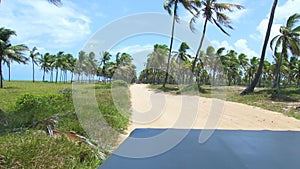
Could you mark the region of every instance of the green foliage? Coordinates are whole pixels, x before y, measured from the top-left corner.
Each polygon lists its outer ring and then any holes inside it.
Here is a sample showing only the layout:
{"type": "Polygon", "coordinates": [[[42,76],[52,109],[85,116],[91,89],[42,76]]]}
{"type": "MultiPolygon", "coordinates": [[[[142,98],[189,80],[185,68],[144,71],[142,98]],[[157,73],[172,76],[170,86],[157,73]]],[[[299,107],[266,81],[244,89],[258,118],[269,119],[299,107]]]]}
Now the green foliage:
{"type": "Polygon", "coordinates": [[[64,114],[70,112],[74,112],[74,110],[72,102],[62,94],[56,94],[37,96],[30,94],[25,94],[20,97],[17,100],[15,107],[15,112],[11,115],[15,117],[14,121],[12,122],[13,127],[30,127],[33,123],[34,121],[41,120],[48,118],[54,115],[55,114],[64,114]]]}
{"type": "Polygon", "coordinates": [[[128,87],[128,86],[127,82],[126,82],[122,80],[115,80],[117,81],[113,81],[112,84],[112,88],[119,87],[128,87]]]}
{"type": "Polygon", "coordinates": [[[0,168],[96,168],[100,165],[101,161],[95,154],[97,154],[97,150],[93,149],[84,143],[74,143],[64,138],[58,139],[51,138],[47,136],[45,132],[41,131],[29,131],[24,134],[10,134],[0,137],[0,168]]]}

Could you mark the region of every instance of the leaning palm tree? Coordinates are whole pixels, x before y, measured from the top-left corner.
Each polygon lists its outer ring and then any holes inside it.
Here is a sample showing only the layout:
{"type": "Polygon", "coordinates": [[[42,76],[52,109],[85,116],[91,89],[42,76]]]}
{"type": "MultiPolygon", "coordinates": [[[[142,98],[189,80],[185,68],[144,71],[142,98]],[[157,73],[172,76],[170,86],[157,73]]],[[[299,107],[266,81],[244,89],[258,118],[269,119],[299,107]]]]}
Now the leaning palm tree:
{"type": "Polygon", "coordinates": [[[278,48],[281,48],[281,54],[280,54],[278,63],[276,69],[275,82],[273,87],[277,89],[278,92],[279,90],[280,76],[280,66],[281,68],[283,58],[288,58],[288,51],[289,51],[295,56],[300,56],[300,38],[299,40],[300,32],[300,26],[296,26],[297,23],[300,19],[300,14],[296,13],[288,18],[286,25],[287,26],[281,26],[280,29],[280,35],[275,36],[271,41],[270,44],[271,48],[274,52],[274,56],[276,56],[278,52],[278,48]],[[273,46],[275,46],[274,50],[273,46]]]}
{"type": "Polygon", "coordinates": [[[30,55],[29,55],[31,59],[33,71],[32,74],[33,72],[33,84],[35,81],[35,65],[37,65],[38,64],[36,58],[37,60],[37,56],[41,55],[39,54],[41,53],[37,52],[37,48],[35,47],[31,50],[30,51],[30,55]]]}
{"type": "Polygon", "coordinates": [[[172,52],[174,36],[175,28],[175,22],[178,22],[179,20],[178,13],[178,3],[181,3],[185,9],[189,11],[193,16],[197,11],[196,5],[197,6],[201,5],[199,0],[166,0],[164,4],[164,9],[167,10],[170,15],[173,15],[172,29],[171,34],[171,38],[169,52],[167,63],[167,68],[165,76],[165,81],[164,79],[163,87],[165,87],[166,83],[167,83],[169,70],[171,54],[172,52]],[[172,6],[173,8],[173,13],[172,10],[172,6]]]}
{"type": "Polygon", "coordinates": [[[259,81],[260,78],[262,73],[265,57],[266,50],[267,46],[270,36],[272,26],[274,18],[276,8],[278,1],[279,0],[274,0],[273,3],[269,19],[268,27],[266,33],[264,42],[261,54],[259,66],[256,74],[254,79],[250,85],[239,94],[242,95],[246,95],[250,93],[253,93],[254,89],[259,81]]]}
{"type": "Polygon", "coordinates": [[[17,61],[19,63],[23,63],[25,64],[28,59],[27,58],[23,52],[28,50],[27,46],[23,45],[19,45],[11,46],[5,51],[7,52],[6,54],[7,58],[3,58],[4,65],[5,64],[7,64],[8,68],[8,79],[10,82],[11,78],[11,65],[13,61],[17,61]]]}
{"type": "Polygon", "coordinates": [[[197,18],[201,16],[204,18],[204,22],[202,35],[199,46],[197,50],[196,56],[194,59],[192,66],[192,73],[194,73],[195,66],[200,54],[206,32],[208,21],[214,24],[224,33],[229,36],[229,33],[226,32],[223,27],[224,26],[228,28],[233,29],[231,25],[231,21],[230,18],[222,11],[226,11],[233,12],[233,8],[239,9],[239,10],[244,8],[242,5],[230,3],[217,3],[217,0],[203,0],[199,6],[198,5],[199,10],[195,16],[191,19],[190,26],[193,31],[195,29],[194,24],[197,18]]]}
{"type": "Polygon", "coordinates": [[[19,63],[26,63],[27,59],[24,55],[23,51],[27,50],[28,48],[24,45],[17,45],[15,46],[11,45],[10,40],[11,36],[16,35],[15,31],[1,27],[0,30],[0,88],[3,88],[3,81],[2,64],[3,62],[10,63],[11,61],[15,61],[19,63]]]}

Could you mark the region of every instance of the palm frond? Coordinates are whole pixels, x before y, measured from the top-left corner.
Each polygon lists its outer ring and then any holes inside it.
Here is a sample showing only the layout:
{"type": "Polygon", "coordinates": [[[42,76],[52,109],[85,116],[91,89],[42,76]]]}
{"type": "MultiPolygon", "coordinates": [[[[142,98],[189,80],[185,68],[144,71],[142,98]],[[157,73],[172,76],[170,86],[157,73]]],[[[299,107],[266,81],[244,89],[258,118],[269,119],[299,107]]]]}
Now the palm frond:
{"type": "Polygon", "coordinates": [[[286,24],[286,27],[290,29],[294,27],[294,26],[300,19],[300,14],[296,13],[295,14],[289,17],[286,24]]]}
{"type": "Polygon", "coordinates": [[[270,42],[271,51],[272,49],[273,51],[274,42],[277,41],[280,36],[281,35],[278,35],[274,37],[270,42]]]}
{"type": "Polygon", "coordinates": [[[48,2],[53,4],[57,6],[61,6],[62,4],[61,0],[48,0],[48,2]]]}
{"type": "Polygon", "coordinates": [[[243,9],[245,8],[242,6],[243,5],[229,3],[215,3],[213,8],[217,11],[226,11],[233,12],[233,8],[240,9],[238,10],[243,9]]]}
{"type": "MultiPolygon", "coordinates": [[[[282,46],[283,42],[283,37],[281,36],[279,36],[277,41],[276,42],[274,50],[274,54],[279,53],[277,51],[280,46],[282,47],[282,50],[283,51],[284,49],[285,48],[284,45],[282,46]]],[[[283,53],[285,52],[283,52],[281,52],[283,53]]]]}
{"type": "Polygon", "coordinates": [[[215,18],[213,18],[213,20],[216,25],[222,32],[228,36],[230,36],[230,34],[225,31],[215,18]]]}
{"type": "Polygon", "coordinates": [[[233,29],[230,24],[231,24],[231,22],[230,18],[226,15],[222,13],[217,12],[216,15],[218,23],[219,23],[225,26],[226,27],[231,28],[229,29],[233,29]]]}
{"type": "Polygon", "coordinates": [[[300,45],[298,40],[290,37],[289,37],[287,38],[286,38],[288,43],[287,45],[291,53],[295,56],[295,55],[300,56],[300,49],[299,45],[300,45]]]}
{"type": "Polygon", "coordinates": [[[292,32],[300,33],[300,26],[295,27],[297,28],[292,29],[292,32]]]}

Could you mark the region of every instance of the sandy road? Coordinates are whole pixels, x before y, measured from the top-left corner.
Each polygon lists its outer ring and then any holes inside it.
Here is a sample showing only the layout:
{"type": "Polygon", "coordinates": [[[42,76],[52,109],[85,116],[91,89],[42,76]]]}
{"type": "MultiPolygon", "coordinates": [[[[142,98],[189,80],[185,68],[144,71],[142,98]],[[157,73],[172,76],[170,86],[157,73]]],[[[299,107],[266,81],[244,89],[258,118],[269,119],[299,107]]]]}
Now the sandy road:
{"type": "MultiPolygon", "coordinates": [[[[280,113],[264,110],[259,108],[238,103],[223,101],[215,99],[205,98],[193,96],[173,95],[160,92],[156,92],[147,88],[147,85],[141,84],[138,84],[130,86],[132,109],[132,113],[131,122],[126,133],[129,133],[136,128],[179,128],[216,129],[248,130],[295,130],[300,131],[300,120],[297,120],[291,117],[288,117],[280,113]]],[[[121,137],[121,141],[128,136],[126,135],[121,137]]]]}

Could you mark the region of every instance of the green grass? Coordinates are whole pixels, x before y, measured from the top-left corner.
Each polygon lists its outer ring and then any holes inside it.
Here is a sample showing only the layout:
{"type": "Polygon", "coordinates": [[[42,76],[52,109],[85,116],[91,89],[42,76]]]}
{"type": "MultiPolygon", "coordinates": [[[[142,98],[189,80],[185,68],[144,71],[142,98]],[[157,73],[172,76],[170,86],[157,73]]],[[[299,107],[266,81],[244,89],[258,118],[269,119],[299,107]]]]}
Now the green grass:
{"type": "Polygon", "coordinates": [[[262,108],[268,110],[279,112],[284,114],[290,116],[300,119],[300,112],[296,110],[295,106],[300,106],[300,88],[286,88],[282,89],[280,94],[274,94],[274,89],[264,88],[256,88],[254,93],[244,96],[240,96],[240,92],[246,87],[237,86],[233,86],[213,87],[205,85],[201,86],[200,92],[195,92],[195,87],[187,86],[183,86],[180,88],[176,85],[167,85],[167,88],[163,90],[162,89],[161,85],[151,85],[150,88],[178,94],[196,94],[202,97],[213,98],[218,98],[229,101],[241,103],[262,108]],[[168,90],[170,89],[177,89],[175,90],[168,90]]]}
{"type": "Polygon", "coordinates": [[[94,155],[97,154],[96,150],[82,143],[75,144],[64,138],[57,139],[51,138],[42,131],[30,131],[20,134],[10,134],[0,137],[0,168],[42,168],[40,169],[49,168],[97,168],[102,161],[94,155]]]}
{"type": "Polygon", "coordinates": [[[32,83],[31,81],[12,81],[10,82],[4,81],[4,88],[0,90],[0,108],[4,111],[11,111],[11,110],[14,106],[15,102],[16,102],[18,97],[26,93],[29,93],[35,95],[56,94],[60,92],[58,91],[64,88],[71,88],[72,86],[69,82],[68,84],[60,83],[56,83],[58,84],[53,83],[49,83],[39,82],[32,83]]]}
{"type": "MultiPolygon", "coordinates": [[[[97,105],[96,110],[89,107],[89,104],[84,105],[82,114],[92,119],[86,123],[80,123],[79,114],[75,112],[72,96],[72,84],[53,83],[12,81],[14,82],[4,82],[5,88],[0,90],[0,168],[97,168],[102,161],[97,155],[96,150],[80,142],[72,142],[66,139],[54,139],[49,137],[46,133],[47,125],[51,125],[55,129],[64,132],[73,131],[90,139],[90,127],[100,135],[96,135],[103,143],[98,145],[100,150],[106,152],[111,150],[106,148],[112,148],[119,133],[124,132],[129,121],[129,111],[130,107],[128,86],[119,81],[115,85],[107,84],[85,84],[83,91],[74,91],[76,92],[95,92],[97,105]],[[98,132],[106,127],[98,123],[98,119],[99,113],[104,117],[104,121],[115,131],[115,134],[98,132]],[[58,115],[57,123],[45,123],[45,120],[58,115]],[[113,93],[118,93],[115,97],[113,93]]],[[[93,99],[89,93],[87,99],[93,99]]],[[[92,137],[93,143],[99,143],[92,137]]],[[[88,103],[88,100],[83,100],[88,103]]]]}

